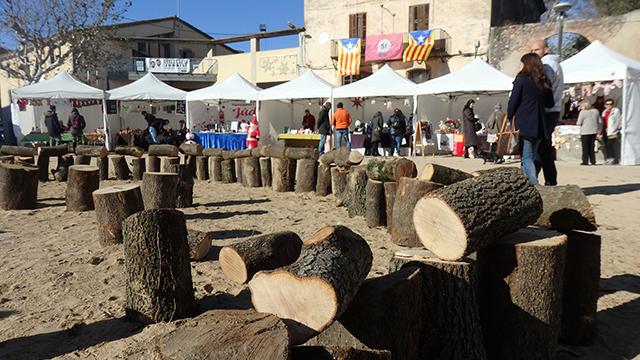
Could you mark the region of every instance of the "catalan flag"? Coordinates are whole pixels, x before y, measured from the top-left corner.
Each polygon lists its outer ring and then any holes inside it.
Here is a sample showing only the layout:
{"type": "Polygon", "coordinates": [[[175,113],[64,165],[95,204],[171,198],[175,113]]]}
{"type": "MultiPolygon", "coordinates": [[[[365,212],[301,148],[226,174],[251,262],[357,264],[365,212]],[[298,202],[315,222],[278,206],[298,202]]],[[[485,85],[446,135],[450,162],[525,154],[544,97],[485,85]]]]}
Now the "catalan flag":
{"type": "Polygon", "coordinates": [[[426,61],[434,45],[434,41],[433,37],[432,30],[421,30],[417,31],[409,32],[409,43],[403,54],[403,62],[416,61],[426,61]]]}
{"type": "Polygon", "coordinates": [[[340,39],[338,43],[338,67],[341,75],[358,75],[360,70],[361,54],[361,38],[347,38],[345,39],[340,39]]]}

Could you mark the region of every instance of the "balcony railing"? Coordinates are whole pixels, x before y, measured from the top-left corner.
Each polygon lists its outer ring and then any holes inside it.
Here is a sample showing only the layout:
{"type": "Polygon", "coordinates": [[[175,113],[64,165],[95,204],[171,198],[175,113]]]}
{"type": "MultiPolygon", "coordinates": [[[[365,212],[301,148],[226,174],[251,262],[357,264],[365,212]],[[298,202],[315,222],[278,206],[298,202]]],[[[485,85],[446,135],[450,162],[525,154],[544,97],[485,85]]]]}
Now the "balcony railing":
{"type": "Polygon", "coordinates": [[[156,76],[166,76],[177,77],[181,76],[190,77],[198,76],[199,77],[214,77],[218,71],[218,62],[216,59],[204,58],[155,58],[133,57],[114,63],[109,66],[109,77],[112,79],[128,79],[137,78],[149,72],[153,72],[156,76]]]}

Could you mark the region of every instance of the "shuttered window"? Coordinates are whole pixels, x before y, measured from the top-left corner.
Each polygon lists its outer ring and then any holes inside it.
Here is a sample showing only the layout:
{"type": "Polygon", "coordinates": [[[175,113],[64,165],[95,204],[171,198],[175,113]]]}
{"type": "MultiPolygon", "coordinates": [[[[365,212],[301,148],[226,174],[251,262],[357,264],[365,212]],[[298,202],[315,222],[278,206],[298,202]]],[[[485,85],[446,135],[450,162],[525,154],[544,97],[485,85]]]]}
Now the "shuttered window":
{"type": "Polygon", "coordinates": [[[424,30],[429,30],[429,4],[420,4],[422,5],[409,6],[409,31],[424,30]]]}
{"type": "Polygon", "coordinates": [[[349,38],[356,37],[361,38],[363,41],[366,37],[366,13],[359,13],[355,14],[349,14],[349,38]]]}

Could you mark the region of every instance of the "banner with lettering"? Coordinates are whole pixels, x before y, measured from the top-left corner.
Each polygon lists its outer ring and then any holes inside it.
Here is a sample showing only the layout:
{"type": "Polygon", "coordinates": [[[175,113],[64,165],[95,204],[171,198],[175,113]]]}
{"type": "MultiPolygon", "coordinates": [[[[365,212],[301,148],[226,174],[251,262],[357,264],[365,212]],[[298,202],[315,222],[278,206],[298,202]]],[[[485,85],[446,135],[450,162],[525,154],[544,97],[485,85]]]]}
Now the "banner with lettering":
{"type": "Polygon", "coordinates": [[[218,112],[218,120],[221,122],[232,122],[236,121],[240,123],[249,123],[252,119],[256,112],[255,103],[247,103],[243,101],[233,101],[229,102],[223,102],[218,112]]]}
{"type": "Polygon", "coordinates": [[[151,72],[160,73],[190,73],[190,59],[172,58],[146,58],[146,63],[147,71],[151,72]]]}
{"type": "Polygon", "coordinates": [[[402,57],[403,41],[403,34],[386,34],[384,35],[375,35],[366,37],[365,61],[380,61],[400,59],[402,57]]]}

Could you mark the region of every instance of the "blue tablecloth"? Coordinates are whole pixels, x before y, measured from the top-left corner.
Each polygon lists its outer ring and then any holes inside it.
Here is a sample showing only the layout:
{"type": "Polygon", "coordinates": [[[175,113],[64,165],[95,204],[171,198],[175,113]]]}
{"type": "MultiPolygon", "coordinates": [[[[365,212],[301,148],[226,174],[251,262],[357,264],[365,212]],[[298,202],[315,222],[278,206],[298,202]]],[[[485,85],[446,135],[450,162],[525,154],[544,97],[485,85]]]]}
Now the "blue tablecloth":
{"type": "Polygon", "coordinates": [[[195,141],[203,146],[203,148],[223,148],[229,150],[238,150],[246,148],[246,141],[247,137],[246,134],[226,133],[209,133],[195,132],[195,141]]]}

